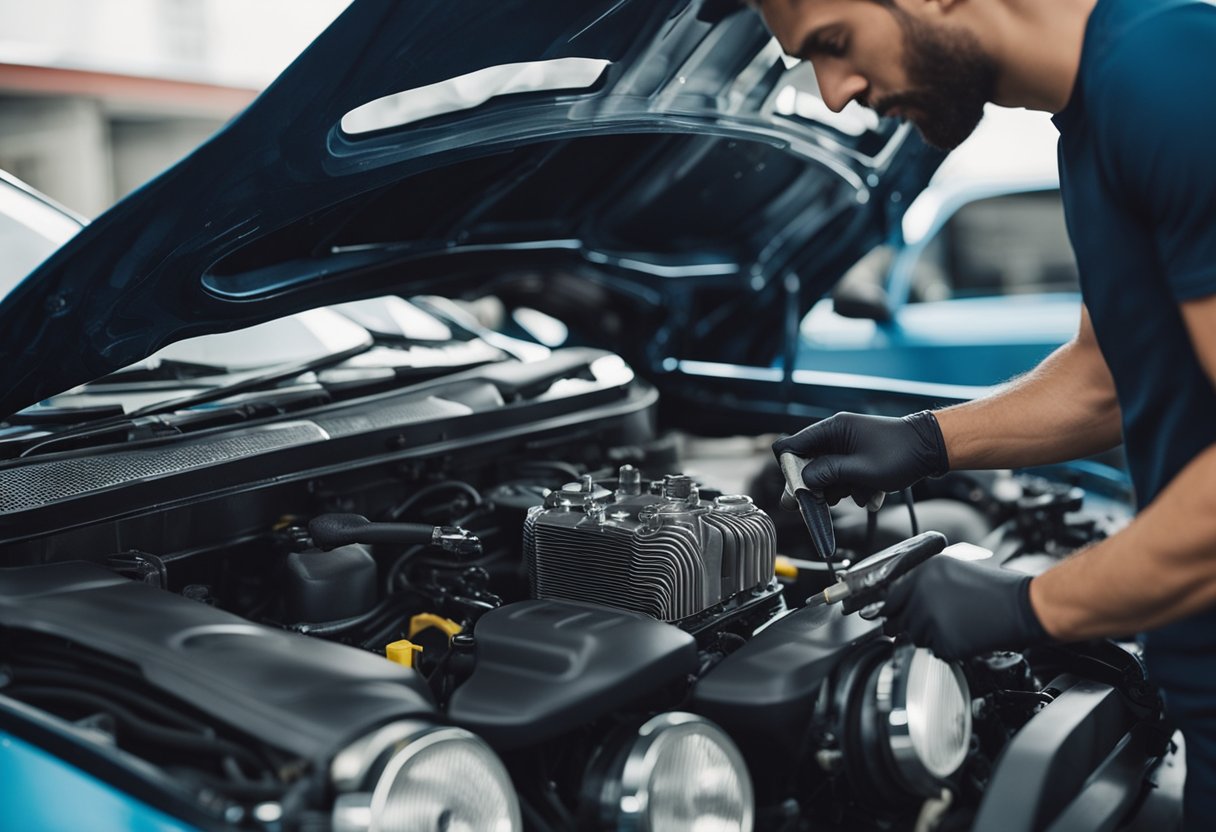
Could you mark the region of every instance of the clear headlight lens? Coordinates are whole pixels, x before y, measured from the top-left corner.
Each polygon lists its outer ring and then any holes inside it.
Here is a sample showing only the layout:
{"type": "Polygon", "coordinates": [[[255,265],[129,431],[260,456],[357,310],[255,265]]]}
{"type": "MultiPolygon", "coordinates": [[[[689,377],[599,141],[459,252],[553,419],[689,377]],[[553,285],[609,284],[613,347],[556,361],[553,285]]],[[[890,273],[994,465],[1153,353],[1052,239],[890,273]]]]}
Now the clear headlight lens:
{"type": "Polygon", "coordinates": [[[959,666],[942,661],[926,649],[904,647],[879,669],[876,694],[878,707],[896,766],[907,785],[916,792],[932,796],[940,791],[940,781],[955,774],[967,759],[971,738],[971,703],[968,683],[959,666]]]}
{"type": "Polygon", "coordinates": [[[609,786],[606,790],[600,816],[613,829],[640,830],[644,832],[750,832],[754,822],[753,788],[746,765],[733,741],[718,727],[702,717],[686,713],[665,713],[651,719],[642,726],[625,753],[617,772],[608,772],[609,786]]]}
{"type": "Polygon", "coordinates": [[[334,809],[334,832],[432,832],[437,829],[452,832],[515,832],[522,828],[519,805],[511,779],[498,757],[481,739],[462,729],[446,727],[421,728],[413,723],[395,723],[359,741],[336,757],[331,771],[337,788],[348,792],[339,796],[334,809]]]}

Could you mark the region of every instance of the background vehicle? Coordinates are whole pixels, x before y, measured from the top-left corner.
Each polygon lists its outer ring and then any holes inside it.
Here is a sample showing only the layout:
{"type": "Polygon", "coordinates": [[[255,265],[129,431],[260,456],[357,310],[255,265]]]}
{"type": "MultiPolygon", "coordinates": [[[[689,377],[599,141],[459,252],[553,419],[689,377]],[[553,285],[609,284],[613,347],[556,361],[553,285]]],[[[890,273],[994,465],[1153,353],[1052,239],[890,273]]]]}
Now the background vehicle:
{"type": "Polygon", "coordinates": [[[18,180],[0,170],[0,246],[6,254],[0,267],[0,300],[16,287],[17,283],[58,248],[70,239],[84,224],[82,219],[29,188],[18,180]]]}
{"type": "Polygon", "coordinates": [[[993,386],[1027,370],[1075,334],[1081,306],[1076,266],[1066,231],[1056,168],[1056,131],[1045,114],[991,108],[978,131],[948,159],[925,190],[910,205],[891,242],[873,250],[848,271],[829,297],[816,304],[804,320],[796,364],[799,370],[848,373],[975,388],[993,386]]]}

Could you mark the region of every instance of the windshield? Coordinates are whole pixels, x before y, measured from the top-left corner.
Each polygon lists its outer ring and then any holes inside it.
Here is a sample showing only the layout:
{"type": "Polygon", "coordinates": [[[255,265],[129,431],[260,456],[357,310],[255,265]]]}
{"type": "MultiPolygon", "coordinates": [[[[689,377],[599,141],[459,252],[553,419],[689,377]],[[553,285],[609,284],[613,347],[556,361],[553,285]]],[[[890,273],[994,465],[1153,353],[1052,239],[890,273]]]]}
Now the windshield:
{"type": "Polygon", "coordinates": [[[0,250],[5,254],[0,260],[0,300],[8,295],[22,279],[80,229],[80,224],[66,214],[7,182],[0,180],[0,250]]]}

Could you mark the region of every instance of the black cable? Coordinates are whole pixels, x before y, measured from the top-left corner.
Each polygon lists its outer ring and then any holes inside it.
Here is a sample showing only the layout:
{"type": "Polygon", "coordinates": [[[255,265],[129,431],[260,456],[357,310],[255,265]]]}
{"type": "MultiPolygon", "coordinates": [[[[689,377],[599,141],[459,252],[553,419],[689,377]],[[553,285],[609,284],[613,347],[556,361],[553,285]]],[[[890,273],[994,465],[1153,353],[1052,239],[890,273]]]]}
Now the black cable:
{"type": "Polygon", "coordinates": [[[110,715],[138,738],[182,751],[207,753],[218,757],[229,756],[245,762],[252,768],[264,770],[269,766],[251,750],[231,741],[157,725],[102,697],[81,691],[22,684],[15,684],[5,688],[6,694],[18,699],[28,697],[39,700],[49,700],[81,705],[110,715]]]}
{"type": "Polygon", "coordinates": [[[915,536],[919,534],[919,525],[915,511],[911,488],[909,487],[903,489],[901,493],[904,502],[908,510],[911,527],[911,535],[915,536]]]}
{"type": "Polygon", "coordinates": [[[382,654],[385,646],[401,637],[397,634],[405,628],[405,619],[401,617],[394,617],[363,640],[360,645],[363,649],[382,654]]]}
{"type": "Polygon", "coordinates": [[[61,685],[69,689],[87,689],[83,692],[98,694],[140,709],[162,721],[186,730],[201,731],[207,728],[204,724],[191,719],[137,691],[83,674],[62,671],[13,667],[14,685],[32,684],[36,686],[61,685]]]}
{"type": "Polygon", "coordinates": [[[191,769],[186,772],[186,776],[228,796],[240,800],[252,802],[260,802],[270,800],[276,800],[286,791],[286,786],[281,784],[264,784],[246,781],[238,783],[225,780],[202,771],[191,769]]]}
{"type": "Polygon", "coordinates": [[[385,589],[387,593],[392,593],[398,590],[396,583],[398,578],[408,564],[410,560],[427,547],[424,545],[416,545],[408,548],[397,559],[391,566],[386,574],[385,589]]]}
{"type": "Polygon", "coordinates": [[[315,636],[328,636],[341,634],[378,619],[388,611],[404,604],[406,599],[401,594],[393,594],[385,598],[370,610],[357,616],[335,621],[311,623],[304,622],[288,625],[287,628],[303,634],[315,636]]]}
{"type": "Polygon", "coordinates": [[[867,557],[875,552],[876,537],[878,522],[878,512],[867,510],[866,531],[863,556],[867,557]]]}
{"type": "Polygon", "coordinates": [[[483,498],[479,491],[471,485],[465,482],[457,480],[448,480],[427,485],[408,497],[401,503],[395,506],[386,513],[386,519],[392,521],[403,515],[410,508],[426,497],[444,490],[460,490],[470,496],[475,506],[482,504],[483,498]]]}

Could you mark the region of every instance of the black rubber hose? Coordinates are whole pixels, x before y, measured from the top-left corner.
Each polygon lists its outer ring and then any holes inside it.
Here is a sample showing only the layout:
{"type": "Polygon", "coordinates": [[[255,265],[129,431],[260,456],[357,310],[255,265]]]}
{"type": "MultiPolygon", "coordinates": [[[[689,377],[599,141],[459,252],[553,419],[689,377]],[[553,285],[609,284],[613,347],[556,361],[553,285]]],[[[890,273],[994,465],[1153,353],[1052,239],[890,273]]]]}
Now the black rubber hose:
{"type": "Polygon", "coordinates": [[[427,497],[446,490],[460,490],[471,498],[474,506],[480,505],[483,499],[479,491],[469,484],[458,480],[448,480],[428,485],[411,495],[387,512],[386,519],[390,521],[395,521],[409,509],[427,497]]]}
{"type": "Polygon", "coordinates": [[[387,544],[403,545],[428,544],[434,540],[435,527],[427,524],[405,523],[373,523],[361,514],[323,514],[313,518],[308,525],[309,534],[318,548],[326,550],[357,543],[366,545],[387,544]]]}
{"type": "Polygon", "coordinates": [[[186,730],[201,731],[206,728],[202,723],[193,720],[141,693],[86,674],[55,670],[18,667],[12,667],[15,685],[30,684],[37,686],[60,685],[70,689],[84,689],[140,709],[165,722],[186,730]]]}
{"type": "Polygon", "coordinates": [[[410,560],[426,548],[421,545],[416,545],[406,550],[401,556],[397,558],[386,573],[385,586],[386,592],[391,593],[395,592],[400,588],[396,585],[398,578],[404,571],[410,560]]]}
{"type": "Polygon", "coordinates": [[[376,620],[392,609],[404,605],[406,598],[400,594],[388,596],[371,609],[366,612],[354,617],[329,622],[307,623],[289,624],[287,628],[306,635],[321,636],[329,636],[341,634],[376,620]]]}
{"type": "Polygon", "coordinates": [[[5,689],[7,694],[18,699],[25,697],[71,703],[88,707],[110,715],[139,738],[152,742],[186,751],[207,753],[218,757],[229,756],[246,763],[253,769],[266,770],[269,765],[250,750],[234,742],[217,737],[209,737],[194,733],[157,725],[136,715],[125,708],[98,696],[81,691],[65,690],[61,688],[16,684],[5,689]]]}

